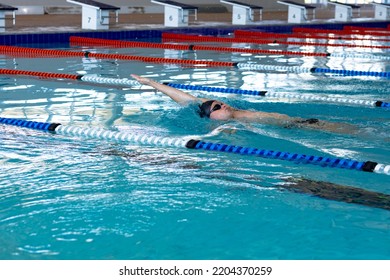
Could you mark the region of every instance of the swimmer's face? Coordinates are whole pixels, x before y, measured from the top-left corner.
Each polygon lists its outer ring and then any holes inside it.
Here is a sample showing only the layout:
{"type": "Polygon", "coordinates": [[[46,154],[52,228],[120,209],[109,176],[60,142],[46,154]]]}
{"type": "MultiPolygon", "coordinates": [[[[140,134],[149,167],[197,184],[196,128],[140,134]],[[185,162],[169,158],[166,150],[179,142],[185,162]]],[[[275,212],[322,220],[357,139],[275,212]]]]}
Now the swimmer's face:
{"type": "Polygon", "coordinates": [[[219,120],[228,120],[233,118],[233,108],[219,101],[215,101],[211,104],[210,115],[210,119],[219,120]]]}

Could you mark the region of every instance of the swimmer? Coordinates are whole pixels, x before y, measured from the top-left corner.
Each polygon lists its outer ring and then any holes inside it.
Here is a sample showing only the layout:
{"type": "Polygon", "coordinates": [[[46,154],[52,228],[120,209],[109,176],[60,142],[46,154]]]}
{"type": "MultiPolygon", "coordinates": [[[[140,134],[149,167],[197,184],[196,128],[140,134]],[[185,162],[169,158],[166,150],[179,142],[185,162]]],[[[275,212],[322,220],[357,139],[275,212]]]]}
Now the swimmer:
{"type": "Polygon", "coordinates": [[[221,101],[202,98],[199,98],[175,88],[160,83],[152,79],[132,74],[131,76],[141,84],[150,86],[166,95],[179,104],[183,105],[187,105],[191,103],[199,103],[199,112],[200,117],[223,121],[234,120],[243,122],[258,123],[277,125],[287,128],[307,128],[339,133],[354,134],[358,132],[356,127],[352,125],[341,123],[336,123],[324,121],[313,118],[306,119],[294,117],[291,117],[285,114],[257,111],[243,110],[234,108],[221,101]]]}

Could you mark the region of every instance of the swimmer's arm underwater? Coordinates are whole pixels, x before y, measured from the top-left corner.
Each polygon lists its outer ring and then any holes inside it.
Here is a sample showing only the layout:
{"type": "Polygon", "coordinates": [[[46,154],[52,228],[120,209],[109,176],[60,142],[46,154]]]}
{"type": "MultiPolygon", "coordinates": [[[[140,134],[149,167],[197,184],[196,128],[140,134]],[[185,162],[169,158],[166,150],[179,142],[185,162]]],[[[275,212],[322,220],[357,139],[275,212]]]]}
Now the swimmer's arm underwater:
{"type": "Polygon", "coordinates": [[[180,90],[174,88],[157,82],[157,81],[144,77],[139,76],[134,74],[131,74],[132,77],[137,80],[141,84],[150,86],[170,97],[173,100],[179,104],[184,105],[188,105],[189,103],[202,102],[206,101],[209,99],[198,98],[180,90]]]}

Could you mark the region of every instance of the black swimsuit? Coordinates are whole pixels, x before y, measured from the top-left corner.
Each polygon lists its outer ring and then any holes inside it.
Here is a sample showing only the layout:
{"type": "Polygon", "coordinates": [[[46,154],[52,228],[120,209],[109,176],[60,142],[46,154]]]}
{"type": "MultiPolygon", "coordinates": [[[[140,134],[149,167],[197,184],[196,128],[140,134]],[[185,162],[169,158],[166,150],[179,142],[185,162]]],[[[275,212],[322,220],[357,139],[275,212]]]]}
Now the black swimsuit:
{"type": "Polygon", "coordinates": [[[300,127],[301,124],[307,124],[311,125],[314,124],[318,124],[319,122],[319,120],[315,118],[309,118],[311,119],[297,120],[296,120],[284,126],[286,128],[293,128],[300,127]]]}
{"type": "Polygon", "coordinates": [[[311,119],[301,120],[294,121],[294,123],[301,124],[314,124],[319,122],[319,120],[314,118],[309,118],[311,119]]]}

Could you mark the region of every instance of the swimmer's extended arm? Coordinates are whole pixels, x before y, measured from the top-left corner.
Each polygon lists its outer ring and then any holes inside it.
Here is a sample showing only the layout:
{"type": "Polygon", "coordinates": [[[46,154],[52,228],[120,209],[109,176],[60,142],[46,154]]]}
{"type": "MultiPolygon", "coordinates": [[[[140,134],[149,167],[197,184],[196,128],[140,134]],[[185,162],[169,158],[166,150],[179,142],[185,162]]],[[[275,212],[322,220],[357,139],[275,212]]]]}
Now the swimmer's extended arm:
{"type": "Polygon", "coordinates": [[[151,79],[133,74],[131,74],[132,77],[142,84],[150,86],[163,93],[170,97],[173,100],[182,105],[186,105],[193,102],[202,102],[207,101],[207,99],[199,98],[198,98],[180,90],[174,88],[157,82],[151,79]]]}

